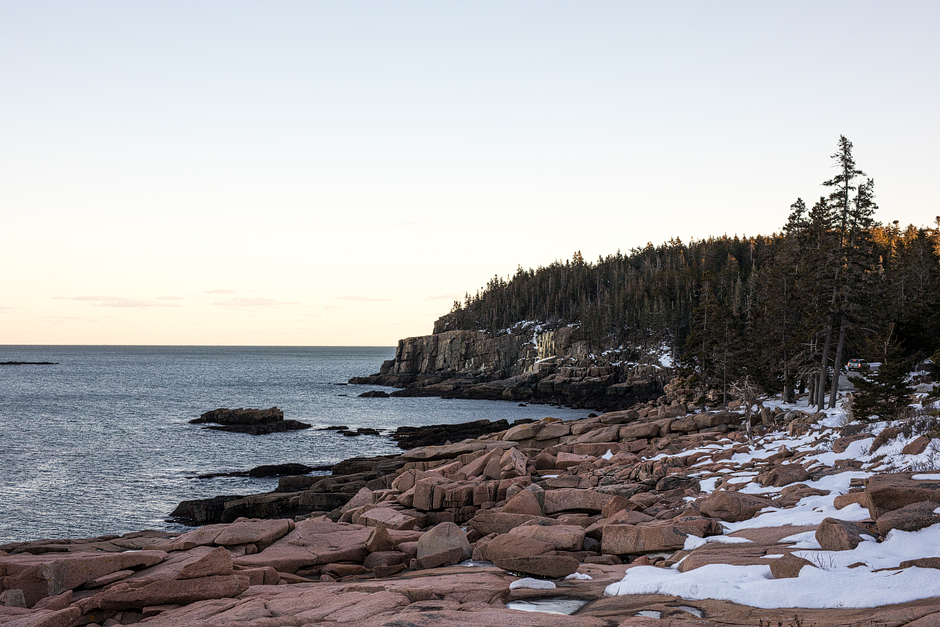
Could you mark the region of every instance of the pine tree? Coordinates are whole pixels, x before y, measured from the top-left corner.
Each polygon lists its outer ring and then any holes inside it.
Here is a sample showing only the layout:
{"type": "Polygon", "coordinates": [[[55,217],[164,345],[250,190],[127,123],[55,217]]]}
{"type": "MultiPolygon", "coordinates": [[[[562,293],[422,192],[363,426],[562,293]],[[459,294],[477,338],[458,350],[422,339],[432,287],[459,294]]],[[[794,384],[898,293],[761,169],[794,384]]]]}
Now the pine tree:
{"type": "Polygon", "coordinates": [[[883,420],[896,418],[909,405],[913,391],[908,381],[911,363],[905,356],[894,336],[894,327],[890,324],[885,332],[875,341],[870,343],[872,354],[881,360],[881,364],[876,371],[853,378],[853,383],[857,389],[852,402],[852,413],[857,419],[868,420],[874,415],[883,420]]]}

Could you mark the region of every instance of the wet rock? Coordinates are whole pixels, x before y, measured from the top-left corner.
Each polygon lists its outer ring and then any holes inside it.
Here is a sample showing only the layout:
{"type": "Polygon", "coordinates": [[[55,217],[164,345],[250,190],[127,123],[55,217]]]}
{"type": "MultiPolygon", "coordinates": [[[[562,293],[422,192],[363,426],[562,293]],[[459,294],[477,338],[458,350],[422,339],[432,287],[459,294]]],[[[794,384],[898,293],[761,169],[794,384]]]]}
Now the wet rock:
{"type": "Polygon", "coordinates": [[[389,393],[381,390],[373,390],[362,393],[357,396],[360,398],[389,398],[389,393]]]}
{"type": "Polygon", "coordinates": [[[261,435],[292,430],[308,429],[312,425],[294,420],[285,420],[283,411],[275,407],[263,410],[259,409],[235,409],[221,408],[204,413],[198,419],[190,420],[190,424],[198,424],[215,423],[207,428],[211,429],[255,435],[261,435]]]}
{"type": "Polygon", "coordinates": [[[407,450],[422,447],[435,445],[446,441],[457,442],[462,440],[476,438],[487,434],[505,430],[510,427],[507,420],[492,421],[484,419],[465,423],[436,425],[417,427],[404,426],[399,427],[389,436],[403,449],[407,450]]]}

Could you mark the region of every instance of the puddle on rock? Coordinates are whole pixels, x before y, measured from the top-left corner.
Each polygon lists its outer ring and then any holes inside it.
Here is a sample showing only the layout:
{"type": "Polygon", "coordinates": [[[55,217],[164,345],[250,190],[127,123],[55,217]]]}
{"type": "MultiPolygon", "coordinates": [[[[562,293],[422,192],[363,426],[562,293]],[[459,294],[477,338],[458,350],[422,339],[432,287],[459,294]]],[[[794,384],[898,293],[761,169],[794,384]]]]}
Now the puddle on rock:
{"type": "Polygon", "coordinates": [[[511,601],[505,606],[510,609],[532,612],[539,612],[566,615],[572,615],[586,605],[588,601],[576,599],[550,598],[544,598],[525,601],[511,601]]]}
{"type": "Polygon", "coordinates": [[[677,609],[682,610],[695,616],[698,618],[703,618],[704,615],[702,611],[696,607],[680,605],[681,606],[677,606],[677,609]]]}
{"type": "Polygon", "coordinates": [[[637,612],[636,616],[641,617],[647,617],[659,619],[662,615],[662,612],[658,611],[650,610],[644,610],[637,612]]]}

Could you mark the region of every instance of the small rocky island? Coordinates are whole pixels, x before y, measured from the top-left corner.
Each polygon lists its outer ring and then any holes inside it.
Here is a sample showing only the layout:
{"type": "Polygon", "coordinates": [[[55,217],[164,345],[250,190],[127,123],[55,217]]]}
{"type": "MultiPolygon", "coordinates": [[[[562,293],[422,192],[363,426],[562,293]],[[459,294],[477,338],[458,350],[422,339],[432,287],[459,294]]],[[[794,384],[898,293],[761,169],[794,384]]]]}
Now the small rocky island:
{"type": "Polygon", "coordinates": [[[312,425],[294,420],[285,420],[283,411],[275,407],[267,409],[235,409],[221,408],[204,413],[198,418],[190,421],[190,424],[198,424],[213,423],[205,428],[230,432],[245,433],[253,435],[261,435],[285,431],[307,429],[312,425]]]}

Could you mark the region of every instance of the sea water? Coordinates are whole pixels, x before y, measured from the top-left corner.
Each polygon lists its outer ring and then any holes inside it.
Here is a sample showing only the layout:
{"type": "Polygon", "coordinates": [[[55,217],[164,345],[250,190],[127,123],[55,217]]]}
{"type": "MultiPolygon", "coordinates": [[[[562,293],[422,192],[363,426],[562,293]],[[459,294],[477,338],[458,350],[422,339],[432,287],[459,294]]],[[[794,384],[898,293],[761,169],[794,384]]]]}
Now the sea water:
{"type": "Polygon", "coordinates": [[[0,543],[48,538],[78,538],[151,529],[183,530],[187,527],[165,520],[180,501],[229,494],[249,494],[270,491],[277,487],[277,478],[221,477],[201,480],[197,475],[248,470],[262,464],[301,463],[311,466],[331,464],[350,457],[394,454],[402,452],[388,436],[346,437],[324,426],[370,427],[388,432],[402,425],[416,426],[470,421],[554,417],[565,419],[585,417],[587,411],[506,402],[417,398],[358,398],[363,391],[391,388],[345,385],[348,378],[376,373],[382,361],[394,357],[394,348],[314,347],[0,346],[0,362],[58,362],[54,365],[0,365],[0,543]],[[282,408],[286,418],[311,423],[312,429],[256,436],[207,429],[188,422],[217,407],[272,408],[282,408]]]}

